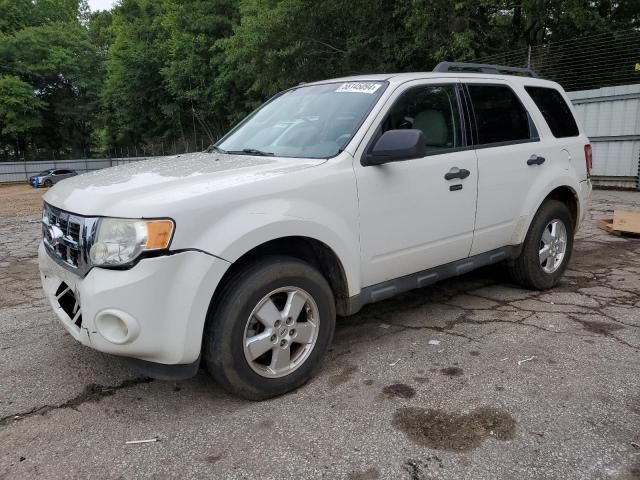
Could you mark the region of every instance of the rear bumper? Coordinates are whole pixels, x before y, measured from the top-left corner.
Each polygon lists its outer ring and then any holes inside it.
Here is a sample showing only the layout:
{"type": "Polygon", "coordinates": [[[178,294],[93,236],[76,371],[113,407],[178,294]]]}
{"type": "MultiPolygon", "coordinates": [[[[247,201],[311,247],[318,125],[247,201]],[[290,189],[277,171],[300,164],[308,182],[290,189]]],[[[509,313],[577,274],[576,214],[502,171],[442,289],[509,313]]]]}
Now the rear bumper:
{"type": "Polygon", "coordinates": [[[592,189],[592,184],[590,179],[580,182],[579,186],[578,197],[579,202],[578,209],[579,209],[578,216],[578,221],[576,227],[576,232],[580,229],[584,221],[589,205],[589,200],[591,195],[592,189]]]}
{"type": "Polygon", "coordinates": [[[39,264],[44,291],[54,311],[65,328],[80,343],[102,352],[167,365],[184,365],[196,363],[200,354],[204,324],[212,295],[230,263],[201,252],[189,251],[167,256],[144,259],[129,270],[113,270],[94,268],[83,278],[63,268],[52,259],[41,244],[39,250],[39,264]],[[61,294],[68,286],[68,293],[61,294]],[[78,299],[78,308],[73,304],[78,299]],[[67,301],[60,300],[67,295],[67,301]]]}

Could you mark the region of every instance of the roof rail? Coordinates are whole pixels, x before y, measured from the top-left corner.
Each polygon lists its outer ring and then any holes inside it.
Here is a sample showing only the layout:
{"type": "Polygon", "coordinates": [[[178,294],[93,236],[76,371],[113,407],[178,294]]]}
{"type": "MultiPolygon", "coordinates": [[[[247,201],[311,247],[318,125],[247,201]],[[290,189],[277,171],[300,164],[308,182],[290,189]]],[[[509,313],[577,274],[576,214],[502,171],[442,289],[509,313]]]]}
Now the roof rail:
{"type": "Polygon", "coordinates": [[[433,70],[433,72],[442,72],[461,71],[492,74],[512,74],[528,76],[535,78],[539,78],[538,74],[533,70],[529,68],[513,67],[497,65],[470,63],[456,62],[452,62],[442,61],[433,70]]]}

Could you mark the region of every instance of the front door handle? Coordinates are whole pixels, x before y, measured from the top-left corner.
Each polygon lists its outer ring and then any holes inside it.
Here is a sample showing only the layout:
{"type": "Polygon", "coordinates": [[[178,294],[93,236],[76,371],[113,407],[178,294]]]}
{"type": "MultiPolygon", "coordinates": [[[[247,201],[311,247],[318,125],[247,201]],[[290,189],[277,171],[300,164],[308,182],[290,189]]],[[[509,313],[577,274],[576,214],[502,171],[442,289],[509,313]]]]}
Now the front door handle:
{"type": "Polygon", "coordinates": [[[453,167],[450,171],[445,174],[444,177],[447,180],[452,180],[457,178],[459,179],[463,179],[467,178],[470,174],[470,171],[465,169],[460,169],[457,167],[453,167]]]}
{"type": "Polygon", "coordinates": [[[531,166],[534,165],[542,165],[546,160],[545,158],[534,154],[527,161],[527,165],[531,166]]]}

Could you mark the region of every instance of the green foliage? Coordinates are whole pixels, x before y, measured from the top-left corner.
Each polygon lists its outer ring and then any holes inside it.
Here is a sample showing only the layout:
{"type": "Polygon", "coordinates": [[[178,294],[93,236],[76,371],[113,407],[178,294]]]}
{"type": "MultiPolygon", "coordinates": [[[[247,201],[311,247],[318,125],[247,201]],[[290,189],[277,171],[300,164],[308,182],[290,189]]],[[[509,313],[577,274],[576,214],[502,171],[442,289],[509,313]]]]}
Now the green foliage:
{"type": "MultiPolygon", "coordinates": [[[[80,23],[83,3],[76,0],[40,0],[23,2],[17,11],[23,16],[12,15],[10,24],[0,37],[0,74],[9,74],[22,83],[20,99],[33,98],[32,107],[23,115],[33,117],[24,119],[16,126],[5,126],[0,133],[0,148],[12,156],[27,153],[58,157],[70,155],[82,155],[91,148],[91,139],[98,107],[98,95],[102,81],[102,63],[95,46],[90,42],[87,28],[80,23]],[[6,145],[19,145],[11,151],[6,145]]],[[[0,9],[11,10],[7,3],[0,4],[0,9]]]]}
{"type": "Polygon", "coordinates": [[[113,40],[106,59],[106,79],[102,94],[107,133],[112,144],[136,144],[141,142],[144,137],[153,138],[163,135],[172,127],[161,111],[166,100],[166,92],[162,85],[161,71],[166,53],[164,42],[169,33],[163,23],[163,18],[168,2],[160,2],[153,0],[124,0],[113,16],[112,30],[113,40]]]}
{"type": "Polygon", "coordinates": [[[74,156],[152,144],[192,149],[220,136],[229,126],[273,94],[298,83],[358,73],[430,70],[439,60],[468,60],[509,50],[556,43],[574,37],[597,34],[614,36],[616,31],[640,27],[640,1],[586,0],[353,0],[347,4],[338,0],[121,0],[112,11],[89,14],[86,0],[0,0],[0,153],[9,158],[74,156]]]}
{"type": "Polygon", "coordinates": [[[105,129],[112,145],[151,143],[178,139],[186,145],[208,144],[212,135],[221,131],[226,125],[226,116],[221,116],[213,85],[222,58],[213,49],[215,41],[231,34],[232,20],[235,13],[230,1],[205,2],[200,0],[173,1],[137,0],[124,0],[114,13],[111,31],[113,40],[106,60],[107,74],[103,93],[105,129]]]}
{"type": "Polygon", "coordinates": [[[9,76],[0,76],[0,134],[10,137],[18,138],[19,135],[28,134],[36,128],[41,126],[41,111],[46,104],[37,97],[32,86],[24,82],[17,76],[7,75],[9,76]]]}

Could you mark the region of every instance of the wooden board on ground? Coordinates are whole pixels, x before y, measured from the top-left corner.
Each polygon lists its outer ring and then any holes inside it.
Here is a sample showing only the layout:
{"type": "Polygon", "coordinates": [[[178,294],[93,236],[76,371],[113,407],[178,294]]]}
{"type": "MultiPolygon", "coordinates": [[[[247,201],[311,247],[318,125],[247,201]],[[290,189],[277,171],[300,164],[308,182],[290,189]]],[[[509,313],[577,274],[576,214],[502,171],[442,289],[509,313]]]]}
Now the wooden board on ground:
{"type": "Polygon", "coordinates": [[[597,221],[597,227],[609,233],[620,236],[622,232],[615,231],[613,228],[613,220],[609,219],[602,219],[597,221]]]}
{"type": "Polygon", "coordinates": [[[613,229],[621,232],[632,233],[640,234],[640,212],[623,211],[617,210],[614,213],[612,225],[613,229]]]}
{"type": "Polygon", "coordinates": [[[598,228],[618,236],[627,236],[640,237],[640,212],[617,211],[615,210],[613,219],[602,219],[597,221],[598,228]]]}

